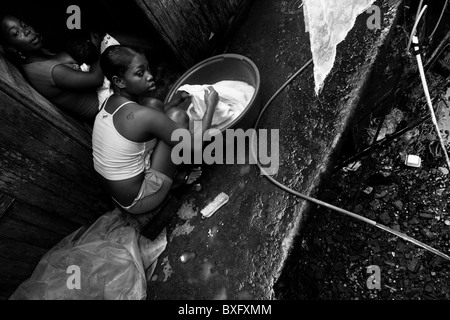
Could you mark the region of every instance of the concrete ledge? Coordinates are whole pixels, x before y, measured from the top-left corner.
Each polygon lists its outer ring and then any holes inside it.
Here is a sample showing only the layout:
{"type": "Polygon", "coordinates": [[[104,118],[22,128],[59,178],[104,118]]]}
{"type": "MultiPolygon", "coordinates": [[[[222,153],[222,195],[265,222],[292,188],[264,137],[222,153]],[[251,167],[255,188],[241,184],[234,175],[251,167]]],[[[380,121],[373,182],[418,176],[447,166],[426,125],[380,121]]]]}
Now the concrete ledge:
{"type": "MultiPolygon", "coordinates": [[[[275,299],[274,287],[282,272],[289,255],[311,207],[308,203],[282,191],[260,176],[256,166],[238,165],[216,165],[204,167],[203,188],[200,192],[190,191],[182,196],[178,211],[178,217],[172,221],[168,229],[169,245],[160,258],[153,277],[148,283],[148,299],[193,300],[216,299],[275,299]],[[230,196],[230,202],[208,219],[201,219],[200,210],[222,191],[230,196]],[[184,263],[179,259],[184,253],[195,254],[194,258],[184,263]]],[[[326,81],[323,93],[318,99],[314,93],[314,82],[311,68],[291,84],[277,99],[265,115],[260,127],[270,129],[280,129],[280,171],[275,178],[293,189],[310,196],[321,196],[316,194],[321,183],[325,183],[344,136],[348,131],[365,89],[369,84],[371,72],[380,57],[398,15],[400,1],[376,1],[381,8],[383,19],[382,30],[369,30],[366,25],[368,14],[362,14],[344,42],[338,46],[338,55],[332,72],[326,81]]],[[[259,0],[254,3],[243,26],[239,30],[228,46],[228,52],[241,54],[251,59],[259,67],[262,83],[262,98],[263,105],[281,85],[312,57],[309,47],[309,36],[304,30],[303,13],[293,10],[289,13],[282,9],[283,2],[272,0],[259,0]]]]}

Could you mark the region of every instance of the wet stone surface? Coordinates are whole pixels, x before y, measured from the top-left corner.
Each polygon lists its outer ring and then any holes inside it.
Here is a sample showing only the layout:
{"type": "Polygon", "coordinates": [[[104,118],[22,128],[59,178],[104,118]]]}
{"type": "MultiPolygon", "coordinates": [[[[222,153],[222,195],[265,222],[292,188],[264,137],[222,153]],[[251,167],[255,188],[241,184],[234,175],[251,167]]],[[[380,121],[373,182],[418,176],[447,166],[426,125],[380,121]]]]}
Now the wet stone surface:
{"type": "MultiPolygon", "coordinates": [[[[169,242],[166,250],[158,261],[154,276],[148,284],[148,299],[273,299],[275,283],[282,273],[288,255],[294,246],[294,238],[298,231],[305,228],[303,223],[307,213],[313,206],[281,190],[260,175],[255,165],[236,165],[203,166],[202,191],[187,190],[180,198],[180,206],[176,217],[168,228],[169,242]],[[222,191],[231,197],[228,203],[208,219],[202,219],[200,211],[222,191]],[[195,253],[195,257],[186,262],[179,260],[185,253],[195,253]]],[[[320,100],[315,94],[312,68],[296,80],[276,99],[262,119],[260,128],[280,129],[280,169],[275,179],[304,194],[314,196],[326,174],[330,170],[340,142],[358,103],[362,89],[369,79],[371,67],[380,53],[397,13],[394,5],[388,8],[383,4],[385,11],[383,29],[367,33],[365,17],[361,16],[338,52],[335,69],[325,83],[328,89],[320,100]]],[[[309,39],[304,27],[302,11],[287,14],[278,0],[259,0],[254,3],[244,23],[230,43],[227,52],[241,54],[252,60],[258,67],[261,77],[261,100],[263,105],[281,85],[311,58],[309,39]]],[[[330,271],[324,262],[310,264],[312,269],[307,271],[315,279],[326,280],[330,271]]],[[[334,273],[345,274],[348,261],[341,257],[335,261],[334,273]]],[[[346,234],[334,233],[329,240],[331,247],[344,242],[346,234]]],[[[341,281],[339,292],[348,291],[347,284],[341,281]]],[[[319,239],[313,246],[322,247],[325,239],[319,239]]],[[[381,199],[379,206],[385,205],[381,199]]]]}

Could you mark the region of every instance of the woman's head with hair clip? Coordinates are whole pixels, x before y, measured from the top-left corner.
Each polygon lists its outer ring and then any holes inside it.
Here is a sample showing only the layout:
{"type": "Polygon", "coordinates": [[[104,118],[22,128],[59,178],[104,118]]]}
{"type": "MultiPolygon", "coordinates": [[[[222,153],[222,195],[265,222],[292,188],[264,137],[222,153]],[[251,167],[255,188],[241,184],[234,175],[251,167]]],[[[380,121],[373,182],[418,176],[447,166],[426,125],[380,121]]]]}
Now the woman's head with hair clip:
{"type": "Polygon", "coordinates": [[[122,45],[115,45],[107,48],[100,57],[100,65],[103,72],[109,81],[110,80],[114,87],[115,91],[122,91],[134,96],[144,95],[155,89],[155,81],[150,71],[149,64],[145,56],[144,52],[138,49],[122,45]]]}

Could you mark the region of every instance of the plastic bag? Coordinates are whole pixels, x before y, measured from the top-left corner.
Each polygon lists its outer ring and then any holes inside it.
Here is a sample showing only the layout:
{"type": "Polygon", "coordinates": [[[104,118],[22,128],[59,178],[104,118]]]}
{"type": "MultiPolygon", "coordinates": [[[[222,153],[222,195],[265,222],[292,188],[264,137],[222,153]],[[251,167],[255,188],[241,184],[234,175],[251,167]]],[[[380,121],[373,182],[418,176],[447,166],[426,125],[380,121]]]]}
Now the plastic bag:
{"type": "Polygon", "coordinates": [[[88,300],[110,300],[114,299],[127,300],[142,300],[146,298],[147,283],[145,274],[150,277],[156,266],[158,256],[165,250],[167,243],[165,228],[158,238],[152,241],[144,237],[128,224],[123,213],[117,209],[102,216],[88,228],[82,227],[65,238],[48,252],[44,256],[38,264],[30,278],[22,283],[11,296],[10,300],[36,299],[41,300],[71,300],[75,299],[88,300]]]}

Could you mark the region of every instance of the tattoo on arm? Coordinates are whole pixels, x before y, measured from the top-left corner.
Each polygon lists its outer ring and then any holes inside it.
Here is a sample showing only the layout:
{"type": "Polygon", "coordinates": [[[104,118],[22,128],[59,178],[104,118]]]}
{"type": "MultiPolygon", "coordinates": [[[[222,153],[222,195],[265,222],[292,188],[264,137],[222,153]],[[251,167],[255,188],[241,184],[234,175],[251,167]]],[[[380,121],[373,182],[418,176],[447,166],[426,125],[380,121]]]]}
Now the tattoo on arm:
{"type": "Polygon", "coordinates": [[[134,118],[134,113],[132,112],[128,114],[127,117],[128,120],[133,120],[134,118]]]}

